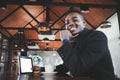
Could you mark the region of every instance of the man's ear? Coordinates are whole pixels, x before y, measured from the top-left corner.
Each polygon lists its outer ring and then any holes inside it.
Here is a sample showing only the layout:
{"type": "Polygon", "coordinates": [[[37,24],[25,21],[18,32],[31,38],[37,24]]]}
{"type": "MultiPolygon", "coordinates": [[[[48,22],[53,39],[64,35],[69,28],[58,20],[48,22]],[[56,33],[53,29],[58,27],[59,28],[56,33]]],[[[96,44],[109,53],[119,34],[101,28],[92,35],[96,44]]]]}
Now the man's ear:
{"type": "Polygon", "coordinates": [[[86,27],[87,23],[86,20],[85,22],[84,20],[83,22],[86,27]]]}
{"type": "Polygon", "coordinates": [[[66,31],[67,30],[67,26],[65,26],[66,31]]]}

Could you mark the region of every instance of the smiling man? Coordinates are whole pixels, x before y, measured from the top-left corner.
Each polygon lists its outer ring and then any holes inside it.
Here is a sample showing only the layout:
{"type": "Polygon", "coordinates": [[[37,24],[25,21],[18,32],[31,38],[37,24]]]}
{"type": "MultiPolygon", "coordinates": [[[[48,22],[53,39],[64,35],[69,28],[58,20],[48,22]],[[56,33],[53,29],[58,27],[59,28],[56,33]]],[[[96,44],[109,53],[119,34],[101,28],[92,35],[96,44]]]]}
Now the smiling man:
{"type": "Polygon", "coordinates": [[[108,48],[107,39],[104,33],[92,29],[90,30],[86,28],[86,23],[83,16],[82,16],[81,12],[78,11],[73,9],[73,10],[68,11],[67,15],[66,13],[65,24],[67,29],[66,31],[72,34],[62,34],[62,30],[60,33],[61,40],[63,44],[59,49],[58,52],[61,56],[62,53],[62,57],[64,61],[64,64],[65,66],[73,77],[76,76],[87,76],[92,78],[96,80],[114,80],[115,78],[114,74],[114,70],[112,62],[110,53],[108,48]]]}

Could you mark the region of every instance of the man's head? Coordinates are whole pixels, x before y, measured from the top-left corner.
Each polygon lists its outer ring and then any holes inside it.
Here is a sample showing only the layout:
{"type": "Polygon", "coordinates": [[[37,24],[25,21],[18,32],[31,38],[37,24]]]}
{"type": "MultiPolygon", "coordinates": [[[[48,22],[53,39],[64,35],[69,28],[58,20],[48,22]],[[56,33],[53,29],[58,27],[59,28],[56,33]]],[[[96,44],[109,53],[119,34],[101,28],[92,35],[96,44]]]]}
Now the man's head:
{"type": "Polygon", "coordinates": [[[71,35],[76,35],[77,34],[84,29],[85,25],[86,25],[85,22],[84,17],[83,17],[81,12],[76,10],[72,10],[68,11],[68,13],[66,15],[65,22],[66,28],[73,34],[71,35]]]}

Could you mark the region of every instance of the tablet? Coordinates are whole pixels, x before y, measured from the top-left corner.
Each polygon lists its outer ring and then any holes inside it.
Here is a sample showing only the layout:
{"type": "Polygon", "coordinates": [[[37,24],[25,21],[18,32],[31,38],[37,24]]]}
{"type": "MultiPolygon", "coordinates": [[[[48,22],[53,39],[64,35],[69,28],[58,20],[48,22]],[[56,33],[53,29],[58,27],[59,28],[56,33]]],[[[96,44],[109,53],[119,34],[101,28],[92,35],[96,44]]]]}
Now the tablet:
{"type": "Polygon", "coordinates": [[[32,58],[25,56],[21,56],[19,57],[20,67],[20,73],[23,74],[29,73],[33,73],[33,67],[32,58]]]}

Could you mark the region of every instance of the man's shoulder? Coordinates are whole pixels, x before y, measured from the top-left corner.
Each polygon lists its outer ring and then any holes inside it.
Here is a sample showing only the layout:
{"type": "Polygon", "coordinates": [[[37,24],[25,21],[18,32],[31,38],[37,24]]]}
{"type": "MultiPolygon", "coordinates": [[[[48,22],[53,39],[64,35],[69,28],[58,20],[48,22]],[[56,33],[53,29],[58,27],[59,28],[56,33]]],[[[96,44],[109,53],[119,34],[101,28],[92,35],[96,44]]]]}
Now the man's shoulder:
{"type": "Polygon", "coordinates": [[[93,29],[91,29],[90,31],[89,29],[89,34],[101,35],[106,35],[101,31],[93,29]]]}
{"type": "Polygon", "coordinates": [[[104,39],[108,38],[106,36],[102,31],[91,29],[90,31],[89,29],[88,37],[89,37],[93,38],[91,37],[96,38],[94,37],[101,38],[106,38],[104,39]]]}

